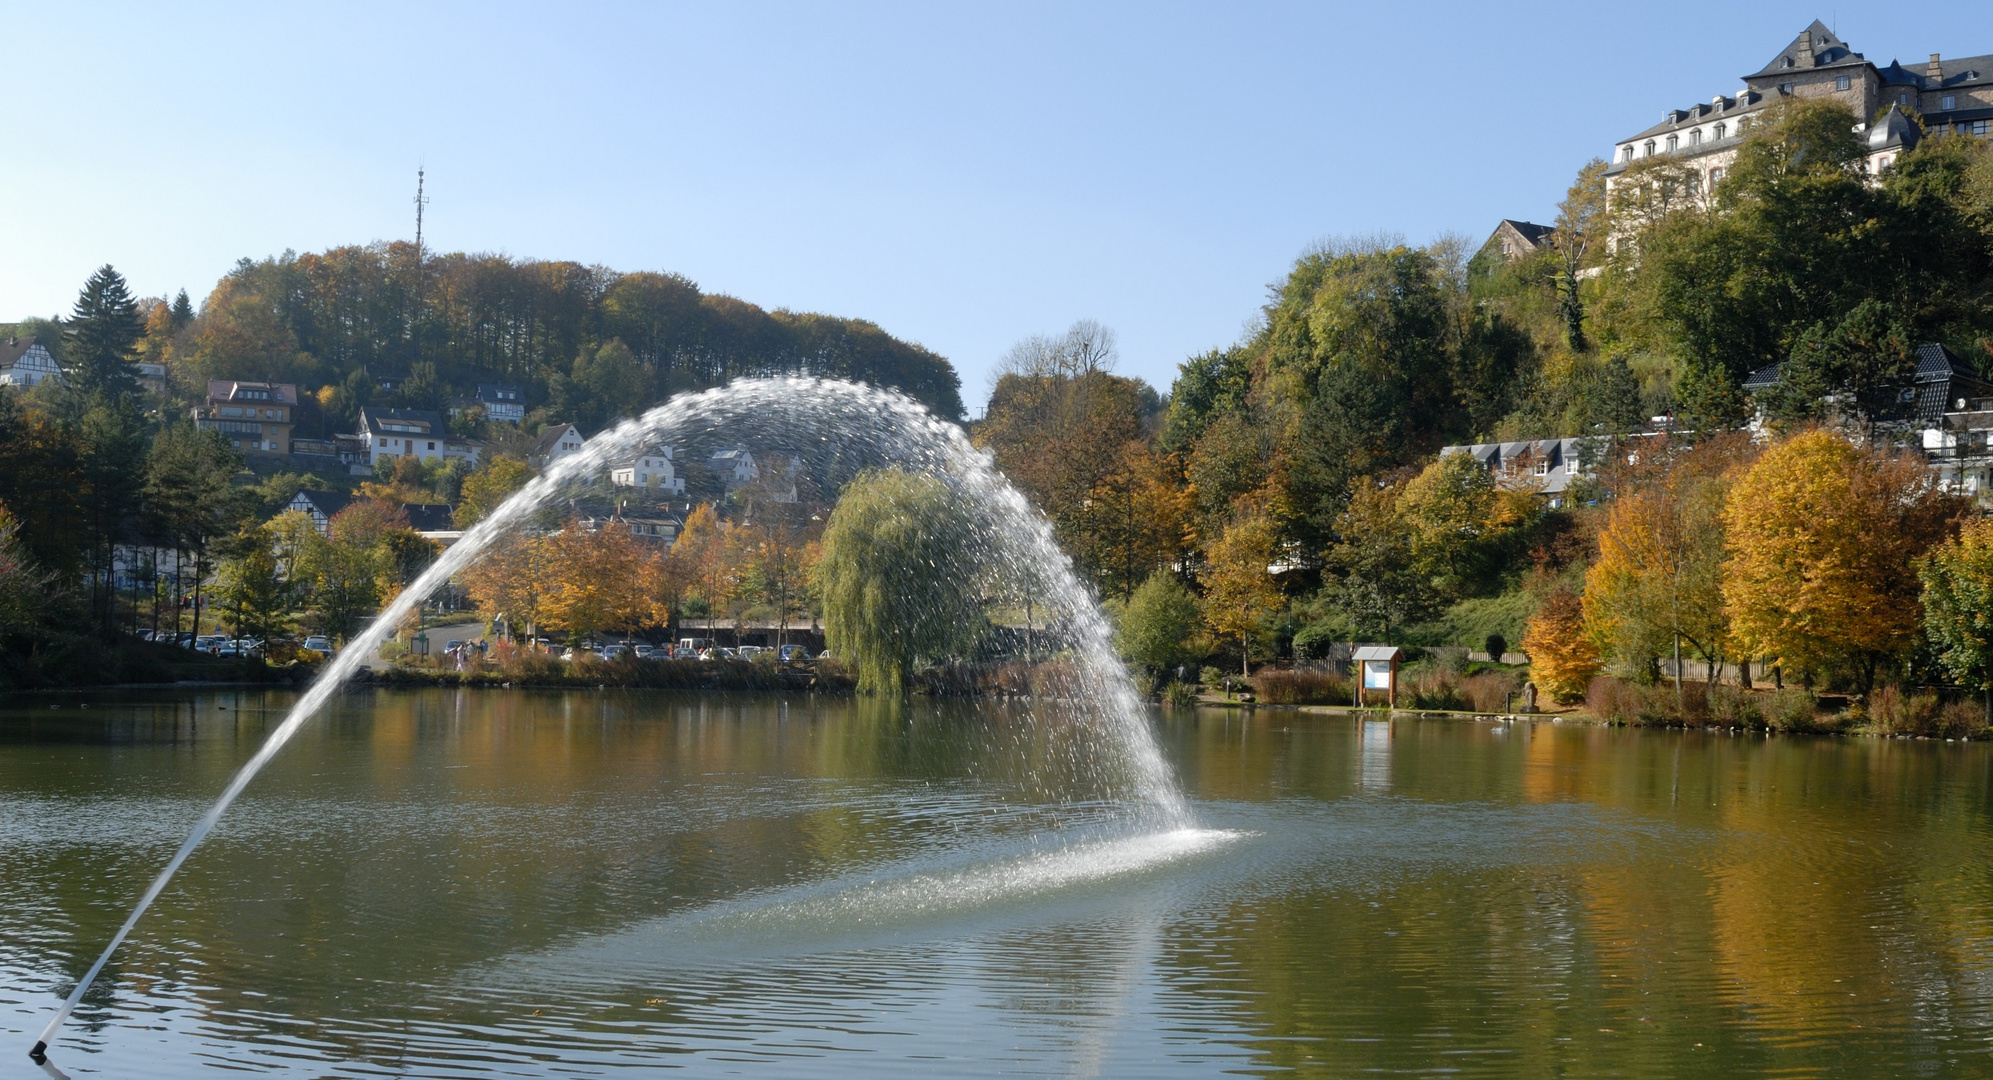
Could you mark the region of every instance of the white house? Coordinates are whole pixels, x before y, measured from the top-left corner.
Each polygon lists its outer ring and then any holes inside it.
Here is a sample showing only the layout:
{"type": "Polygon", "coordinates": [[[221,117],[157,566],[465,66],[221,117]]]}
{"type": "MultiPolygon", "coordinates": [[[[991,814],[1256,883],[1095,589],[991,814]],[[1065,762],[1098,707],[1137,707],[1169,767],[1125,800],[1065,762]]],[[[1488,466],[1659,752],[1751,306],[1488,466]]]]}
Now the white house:
{"type": "Polygon", "coordinates": [[[449,435],[441,415],[432,411],[379,409],[364,405],[359,412],[359,437],[365,462],[371,466],[378,466],[382,458],[413,457],[426,463],[441,460],[463,459],[475,466],[479,457],[479,446],[474,442],[449,435]]]}
{"type": "Polygon", "coordinates": [[[484,407],[488,420],[516,423],[523,420],[525,413],[523,388],[507,384],[477,384],[475,396],[476,401],[484,407]]]}
{"type": "Polygon", "coordinates": [[[723,481],[728,489],[751,483],[759,477],[759,469],[751,452],[745,448],[716,450],[708,459],[707,468],[717,478],[723,481]]]}
{"type": "Polygon", "coordinates": [[[572,424],[561,424],[548,427],[540,436],[529,456],[529,461],[534,467],[544,470],[560,459],[580,451],[585,441],[580,431],[572,424]]]}
{"type": "Polygon", "coordinates": [[[10,337],[0,344],[0,385],[23,387],[33,387],[45,381],[61,382],[61,372],[48,349],[35,338],[10,337]]]}
{"type": "Polygon", "coordinates": [[[1584,474],[1580,438],[1567,437],[1538,440],[1442,447],[1440,456],[1458,453],[1468,453],[1503,484],[1525,484],[1547,498],[1552,507],[1562,507],[1568,487],[1584,474]]]}
{"type": "Polygon", "coordinates": [[[611,483],[618,486],[641,488],[657,493],[684,493],[686,481],[677,475],[673,464],[674,447],[663,446],[649,449],[622,465],[612,468],[610,472],[611,483]]]}

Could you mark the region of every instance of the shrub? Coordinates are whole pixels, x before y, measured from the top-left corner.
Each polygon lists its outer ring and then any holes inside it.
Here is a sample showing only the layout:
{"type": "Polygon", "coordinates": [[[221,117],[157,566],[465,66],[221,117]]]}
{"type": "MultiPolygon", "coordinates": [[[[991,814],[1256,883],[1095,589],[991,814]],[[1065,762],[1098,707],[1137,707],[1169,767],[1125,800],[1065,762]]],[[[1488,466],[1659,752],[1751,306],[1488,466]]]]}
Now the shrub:
{"type": "Polygon", "coordinates": [[[1201,668],[1199,678],[1201,684],[1208,687],[1213,687],[1221,685],[1226,677],[1225,673],[1216,667],[1207,665],[1201,668]]]}
{"type": "Polygon", "coordinates": [[[1985,735],[1987,731],[1985,712],[1982,704],[1968,700],[1948,702],[1940,711],[1933,734],[1948,738],[1968,738],[1985,735]]]}
{"type": "Polygon", "coordinates": [[[1708,693],[1709,720],[1718,726],[1756,728],[1765,726],[1764,713],[1757,695],[1737,687],[1719,685],[1710,689],[1708,693]]]}
{"type": "Polygon", "coordinates": [[[1452,672],[1428,668],[1406,681],[1401,675],[1400,703],[1406,707],[1417,710],[1467,711],[1473,707],[1461,692],[1457,678],[1452,672]]]}
{"type": "Polygon", "coordinates": [[[1482,713],[1503,712],[1508,707],[1510,696],[1519,686],[1514,675],[1485,672],[1463,678],[1458,685],[1462,696],[1474,711],[1482,713]]]}
{"type": "Polygon", "coordinates": [[[1508,650],[1508,643],[1506,637],[1499,633],[1494,633],[1487,636],[1484,642],[1484,650],[1490,662],[1499,663],[1508,650]]]}
{"type": "Polygon", "coordinates": [[[1818,720],[1816,699],[1810,692],[1799,688],[1788,688],[1775,693],[1768,698],[1762,707],[1764,722],[1773,730],[1789,732],[1804,732],[1830,729],[1832,725],[1824,725],[1818,720]]]}
{"type": "Polygon", "coordinates": [[[1604,722],[1624,724],[1640,722],[1642,698],[1638,687],[1622,679],[1609,676],[1598,676],[1590,680],[1586,690],[1585,701],[1587,709],[1594,718],[1604,722]]]}
{"type": "Polygon", "coordinates": [[[1872,692],[1868,697],[1867,710],[1869,722],[1877,733],[1912,735],[1928,734],[1934,729],[1941,705],[1937,696],[1929,694],[1905,694],[1895,686],[1884,686],[1872,692]]]}
{"type": "Polygon", "coordinates": [[[1197,697],[1195,689],[1190,685],[1177,681],[1172,681],[1164,689],[1162,693],[1163,702],[1167,705],[1173,707],[1187,707],[1196,705],[1197,697]]]}
{"type": "Polygon", "coordinates": [[[1352,701],[1350,683],[1339,674],[1322,669],[1280,669],[1266,668],[1255,674],[1250,681],[1258,701],[1271,704],[1321,704],[1346,705],[1352,701]]]}

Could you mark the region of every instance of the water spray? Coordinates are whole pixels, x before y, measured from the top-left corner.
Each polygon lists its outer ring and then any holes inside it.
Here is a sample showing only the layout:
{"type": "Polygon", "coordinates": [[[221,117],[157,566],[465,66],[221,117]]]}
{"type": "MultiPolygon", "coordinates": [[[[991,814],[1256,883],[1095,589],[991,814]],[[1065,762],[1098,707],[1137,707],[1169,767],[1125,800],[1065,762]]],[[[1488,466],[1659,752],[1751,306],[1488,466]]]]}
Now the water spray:
{"type": "Polygon", "coordinates": [[[1181,828],[1190,821],[1188,811],[1148,727],[1139,697],[1113,650],[1111,629],[1053,538],[1050,525],[995,468],[988,454],[973,447],[959,426],[932,416],[925,407],[900,393],[855,383],[804,377],[741,379],[726,387],[680,396],[597,435],[575,453],[556,461],[450,546],[330,663],[249,761],[242,766],[145,891],[135,907],[44,1028],[29,1055],[46,1068],[47,1048],[108,961],[173,877],[257,774],[326,703],[354,672],[435,589],[471,564],[490,544],[520,527],[569,482],[596,477],[617,458],[648,442],[687,435],[738,441],[744,432],[769,432],[789,441],[800,431],[813,431],[817,444],[807,450],[827,472],[851,472],[868,465],[890,464],[938,476],[969,498],[985,518],[1007,567],[1045,587],[1049,603],[1063,617],[1075,660],[1076,680],[1070,695],[1090,707],[1115,744],[1130,781],[1128,793],[1158,827],[1181,828]]]}

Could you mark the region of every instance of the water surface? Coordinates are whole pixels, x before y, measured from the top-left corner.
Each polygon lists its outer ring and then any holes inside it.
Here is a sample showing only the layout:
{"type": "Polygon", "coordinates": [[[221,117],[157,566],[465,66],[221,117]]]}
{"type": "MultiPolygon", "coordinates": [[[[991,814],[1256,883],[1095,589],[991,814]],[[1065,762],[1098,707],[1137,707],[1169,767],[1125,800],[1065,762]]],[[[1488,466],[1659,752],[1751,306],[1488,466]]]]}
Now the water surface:
{"type": "MultiPolygon", "coordinates": [[[[1472,1076],[1980,1075],[1993,1071],[1993,889],[1989,889],[1989,756],[1985,746],[1402,720],[1393,725],[1291,711],[1159,713],[1157,732],[1193,803],[1197,827],[1149,832],[1097,787],[1079,733],[1037,719],[1029,706],[652,693],[476,691],[348,692],[257,781],[135,932],[64,1032],[53,1059],[69,1075],[207,1076],[220,1068],[299,1076],[606,1076],[682,1069],[688,1075],[825,1076],[1445,1073],[1472,1076]]],[[[0,708],[0,1076],[41,1076],[20,1054],[159,866],[292,699],[289,694],[17,696],[0,708]]]]}

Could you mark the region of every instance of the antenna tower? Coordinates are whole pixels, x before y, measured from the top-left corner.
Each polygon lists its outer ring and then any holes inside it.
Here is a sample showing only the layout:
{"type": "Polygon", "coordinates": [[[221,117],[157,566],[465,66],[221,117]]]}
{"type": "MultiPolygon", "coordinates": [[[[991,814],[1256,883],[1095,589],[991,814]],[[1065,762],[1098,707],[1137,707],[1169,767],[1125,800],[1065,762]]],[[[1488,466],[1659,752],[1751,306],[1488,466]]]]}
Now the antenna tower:
{"type": "Polygon", "coordinates": [[[423,215],[425,207],[429,201],[424,193],[425,169],[418,167],[418,192],[414,199],[416,210],[416,231],[415,235],[416,253],[419,267],[423,248],[422,232],[423,228],[423,215]]]}

